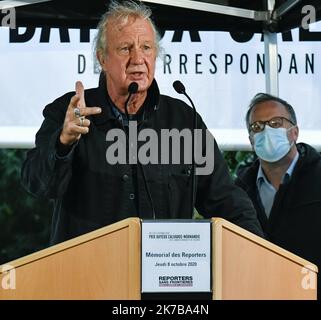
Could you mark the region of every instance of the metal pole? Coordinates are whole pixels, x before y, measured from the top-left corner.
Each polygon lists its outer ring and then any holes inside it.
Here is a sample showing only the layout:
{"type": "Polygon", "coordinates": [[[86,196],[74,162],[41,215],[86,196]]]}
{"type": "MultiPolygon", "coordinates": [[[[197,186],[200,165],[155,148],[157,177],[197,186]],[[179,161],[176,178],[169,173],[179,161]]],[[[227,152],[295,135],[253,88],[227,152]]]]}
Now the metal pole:
{"type": "MultiPolygon", "coordinates": [[[[278,56],[277,37],[277,33],[271,33],[268,31],[264,32],[265,56],[265,75],[266,93],[268,93],[277,96],[279,95],[279,88],[278,65],[278,56]]],[[[271,15],[275,4],[275,0],[267,0],[268,11],[269,11],[271,15]]]]}
{"type": "Polygon", "coordinates": [[[278,67],[278,60],[277,37],[277,33],[271,33],[265,30],[264,34],[265,54],[265,76],[266,92],[273,95],[278,96],[279,94],[279,90],[278,67]]]}
{"type": "Polygon", "coordinates": [[[266,21],[268,18],[268,11],[258,11],[246,9],[239,8],[226,5],[221,5],[204,2],[188,0],[143,0],[143,2],[172,6],[188,9],[196,10],[227,15],[235,16],[250,19],[257,21],[266,21]]]}
{"type": "Polygon", "coordinates": [[[295,6],[302,1],[300,0],[288,0],[280,6],[275,10],[275,18],[277,18],[281,17],[285,14],[295,6]]]}

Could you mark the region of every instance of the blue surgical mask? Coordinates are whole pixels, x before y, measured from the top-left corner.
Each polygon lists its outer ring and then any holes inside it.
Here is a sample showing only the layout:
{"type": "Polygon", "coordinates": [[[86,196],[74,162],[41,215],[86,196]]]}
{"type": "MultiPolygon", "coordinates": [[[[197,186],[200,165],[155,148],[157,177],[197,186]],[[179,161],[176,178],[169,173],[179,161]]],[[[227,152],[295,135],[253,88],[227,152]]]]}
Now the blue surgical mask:
{"type": "Polygon", "coordinates": [[[275,162],[283,158],[290,150],[294,142],[290,143],[288,139],[287,132],[294,127],[288,129],[284,128],[272,128],[267,125],[263,131],[258,133],[254,134],[253,138],[254,140],[254,149],[258,157],[265,161],[270,162],[275,162]]]}

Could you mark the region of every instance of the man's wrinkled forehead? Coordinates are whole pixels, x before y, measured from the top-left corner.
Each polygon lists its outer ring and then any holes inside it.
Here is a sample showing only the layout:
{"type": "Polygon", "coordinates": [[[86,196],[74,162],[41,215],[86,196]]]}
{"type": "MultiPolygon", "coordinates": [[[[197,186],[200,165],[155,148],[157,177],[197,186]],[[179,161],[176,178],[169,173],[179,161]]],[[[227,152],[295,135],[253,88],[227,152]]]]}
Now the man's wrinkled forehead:
{"type": "Polygon", "coordinates": [[[138,30],[139,28],[141,32],[147,31],[149,28],[152,29],[151,23],[147,20],[144,19],[140,17],[133,16],[130,16],[126,17],[119,17],[111,18],[107,23],[106,28],[106,32],[110,34],[111,33],[117,33],[121,32],[125,29],[123,28],[129,27],[135,23],[136,21],[141,22],[141,25],[136,26],[134,27],[138,30]]]}

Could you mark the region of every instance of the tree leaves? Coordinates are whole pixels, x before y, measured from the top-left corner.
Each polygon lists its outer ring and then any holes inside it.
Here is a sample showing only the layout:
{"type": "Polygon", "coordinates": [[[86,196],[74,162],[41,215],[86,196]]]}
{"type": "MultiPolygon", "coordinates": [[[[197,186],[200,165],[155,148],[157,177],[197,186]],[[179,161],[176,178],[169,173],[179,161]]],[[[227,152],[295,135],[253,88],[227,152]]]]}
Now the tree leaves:
{"type": "Polygon", "coordinates": [[[26,150],[18,149],[0,149],[0,264],[2,264],[38,250],[45,248],[49,243],[50,220],[52,208],[49,201],[35,198],[24,190],[20,182],[20,173],[22,164],[25,158],[25,154],[26,150]]]}

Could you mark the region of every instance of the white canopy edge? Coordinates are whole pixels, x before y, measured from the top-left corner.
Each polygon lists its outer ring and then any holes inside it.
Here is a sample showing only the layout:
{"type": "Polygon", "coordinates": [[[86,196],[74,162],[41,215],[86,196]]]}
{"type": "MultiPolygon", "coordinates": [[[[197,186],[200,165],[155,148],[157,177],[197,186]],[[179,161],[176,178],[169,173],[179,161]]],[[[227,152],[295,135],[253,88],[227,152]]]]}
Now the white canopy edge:
{"type": "Polygon", "coordinates": [[[16,7],[33,4],[38,3],[52,1],[50,0],[26,0],[24,1],[6,0],[0,2],[0,10],[13,8],[16,7]]]}
{"type": "MultiPolygon", "coordinates": [[[[25,127],[5,126],[0,128],[0,148],[24,148],[28,149],[35,147],[35,135],[39,128],[37,127],[25,127]]],[[[222,151],[252,151],[248,138],[248,132],[244,129],[209,129],[214,136],[219,146],[222,151]]],[[[321,130],[300,130],[298,142],[304,142],[309,144],[321,152],[321,130]]]]}

